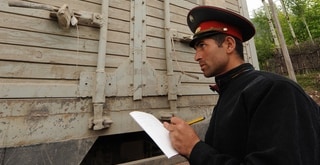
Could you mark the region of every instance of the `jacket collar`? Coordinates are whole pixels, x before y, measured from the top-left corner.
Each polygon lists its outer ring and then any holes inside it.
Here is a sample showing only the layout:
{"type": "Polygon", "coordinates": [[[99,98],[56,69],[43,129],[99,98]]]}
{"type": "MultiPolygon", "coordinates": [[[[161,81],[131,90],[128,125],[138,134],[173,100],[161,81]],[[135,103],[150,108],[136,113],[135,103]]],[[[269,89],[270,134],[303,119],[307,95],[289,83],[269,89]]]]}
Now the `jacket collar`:
{"type": "Polygon", "coordinates": [[[249,71],[255,70],[254,69],[254,68],[251,64],[247,63],[245,63],[221,75],[215,77],[216,85],[210,86],[210,89],[214,91],[217,91],[219,94],[227,87],[231,80],[249,71]]]}

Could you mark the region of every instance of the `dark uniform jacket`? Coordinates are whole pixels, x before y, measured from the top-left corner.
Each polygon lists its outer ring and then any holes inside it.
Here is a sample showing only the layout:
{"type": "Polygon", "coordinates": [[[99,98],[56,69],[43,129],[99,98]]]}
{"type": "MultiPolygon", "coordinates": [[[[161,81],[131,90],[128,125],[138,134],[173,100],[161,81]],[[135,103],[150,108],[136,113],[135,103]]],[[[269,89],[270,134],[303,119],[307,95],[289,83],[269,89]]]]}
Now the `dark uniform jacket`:
{"type": "Polygon", "coordinates": [[[319,106],[294,82],[282,76],[270,73],[254,70],[251,64],[242,64],[242,65],[222,75],[216,77],[216,82],[219,89],[219,100],[214,110],[205,138],[205,142],[201,141],[196,144],[191,153],[189,160],[191,165],[222,165],[226,164],[231,165],[237,164],[264,165],[320,165],[320,116],[319,106]]]}

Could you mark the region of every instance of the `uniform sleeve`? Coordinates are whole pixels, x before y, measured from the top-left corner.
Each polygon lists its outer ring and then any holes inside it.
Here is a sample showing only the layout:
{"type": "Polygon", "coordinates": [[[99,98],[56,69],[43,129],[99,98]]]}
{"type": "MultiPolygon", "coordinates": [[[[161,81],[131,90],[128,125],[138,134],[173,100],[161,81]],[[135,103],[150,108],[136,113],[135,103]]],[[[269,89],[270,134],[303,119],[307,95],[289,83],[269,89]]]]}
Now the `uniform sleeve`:
{"type": "Polygon", "coordinates": [[[241,160],[234,157],[221,153],[210,146],[203,142],[199,142],[192,150],[189,161],[191,165],[237,165],[241,164],[260,165],[284,165],[282,164],[299,165],[306,164],[311,165],[320,164],[320,154],[319,150],[320,146],[319,135],[319,106],[306,95],[300,87],[289,81],[279,81],[275,82],[261,82],[246,88],[241,95],[242,103],[246,110],[247,123],[242,123],[247,125],[248,133],[247,137],[246,152],[241,160]]]}
{"type": "Polygon", "coordinates": [[[218,164],[216,165],[231,164],[229,165],[234,164],[240,165],[240,161],[235,159],[228,155],[221,154],[213,148],[204,142],[202,141],[201,141],[197,143],[193,149],[190,155],[189,161],[190,165],[213,165],[218,164]]]}

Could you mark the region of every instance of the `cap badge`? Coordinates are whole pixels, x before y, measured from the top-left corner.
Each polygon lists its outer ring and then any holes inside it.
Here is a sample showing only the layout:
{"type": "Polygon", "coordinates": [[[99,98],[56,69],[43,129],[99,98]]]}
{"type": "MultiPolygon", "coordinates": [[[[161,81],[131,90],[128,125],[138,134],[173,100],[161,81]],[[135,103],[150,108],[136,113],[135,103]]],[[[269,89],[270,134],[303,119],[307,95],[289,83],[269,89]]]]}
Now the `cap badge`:
{"type": "Polygon", "coordinates": [[[194,17],[191,15],[189,15],[189,20],[190,22],[194,22],[194,17]]]}
{"type": "Polygon", "coordinates": [[[195,30],[195,34],[196,34],[201,31],[201,27],[200,26],[195,30]]]}

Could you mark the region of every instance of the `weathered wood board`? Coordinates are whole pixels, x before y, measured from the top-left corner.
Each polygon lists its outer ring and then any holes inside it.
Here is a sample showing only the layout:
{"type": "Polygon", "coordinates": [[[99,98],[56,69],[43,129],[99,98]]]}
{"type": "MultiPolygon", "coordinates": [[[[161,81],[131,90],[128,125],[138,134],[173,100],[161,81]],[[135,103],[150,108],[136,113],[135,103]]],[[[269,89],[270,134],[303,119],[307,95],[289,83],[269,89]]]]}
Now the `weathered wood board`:
{"type": "MultiPolygon", "coordinates": [[[[97,70],[100,31],[99,27],[80,24],[67,30],[60,29],[56,20],[50,17],[50,12],[44,10],[13,7],[8,7],[8,0],[0,0],[0,108],[0,147],[14,147],[79,139],[131,132],[140,130],[127,113],[134,110],[141,110],[153,113],[160,118],[162,113],[172,113],[172,106],[168,98],[170,82],[174,87],[176,108],[175,114],[188,119],[201,114],[209,117],[218,96],[208,88],[209,84],[214,83],[214,79],[204,77],[198,65],[194,60],[194,50],[185,43],[174,41],[171,45],[171,59],[167,59],[166,51],[166,28],[179,36],[188,36],[192,35],[186,24],[186,15],[190,9],[203,3],[199,0],[190,0],[186,1],[172,0],[169,5],[170,27],[165,27],[165,17],[164,0],[147,0],[142,8],[145,14],[141,18],[134,18],[136,1],[126,0],[110,0],[108,10],[108,27],[106,35],[107,41],[104,45],[106,49],[104,65],[106,78],[104,111],[113,121],[111,127],[101,131],[93,131],[88,128],[89,120],[93,115],[92,99],[94,95],[95,77],[97,70]],[[133,32],[141,32],[141,49],[136,51],[137,47],[133,32]],[[141,88],[141,99],[134,100],[137,85],[141,88]],[[173,79],[168,79],[168,61],[172,67],[173,79]],[[143,20],[142,27],[137,26],[136,19],[143,20]],[[140,77],[142,81],[137,81],[140,77]]],[[[32,0],[32,2],[56,6],[61,6],[66,3],[72,9],[101,14],[102,0],[32,0]]],[[[244,4],[238,0],[225,0],[226,8],[239,13],[246,13],[240,5],[244,4]]],[[[246,55],[250,60],[253,48],[246,50],[246,55]]]]}

